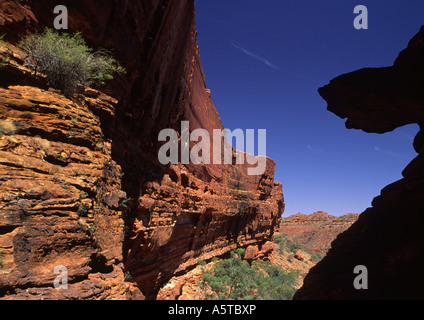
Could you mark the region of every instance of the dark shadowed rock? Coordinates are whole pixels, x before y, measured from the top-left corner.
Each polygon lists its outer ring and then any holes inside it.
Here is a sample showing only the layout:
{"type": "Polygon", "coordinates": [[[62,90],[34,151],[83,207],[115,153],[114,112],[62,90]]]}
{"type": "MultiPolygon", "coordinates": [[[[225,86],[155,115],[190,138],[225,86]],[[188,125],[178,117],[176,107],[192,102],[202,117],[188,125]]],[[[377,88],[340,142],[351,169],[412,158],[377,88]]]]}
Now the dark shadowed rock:
{"type": "MultiPolygon", "coordinates": [[[[326,257],[311,270],[304,281],[304,286],[295,294],[295,299],[423,299],[424,277],[421,268],[424,261],[424,239],[422,231],[424,220],[424,167],[422,141],[423,134],[420,130],[413,145],[419,154],[407,167],[403,172],[404,178],[384,188],[379,196],[374,199],[371,208],[367,209],[351,227],[334,241],[326,257]],[[359,264],[368,268],[368,290],[356,290],[353,285],[355,277],[354,270],[359,264]]],[[[364,69],[340,76],[318,91],[328,103],[328,109],[343,118],[347,118],[346,127],[360,129],[369,132],[383,133],[407,124],[418,123],[422,130],[424,121],[424,37],[424,27],[410,42],[407,48],[401,52],[393,66],[379,69],[364,69]]]]}

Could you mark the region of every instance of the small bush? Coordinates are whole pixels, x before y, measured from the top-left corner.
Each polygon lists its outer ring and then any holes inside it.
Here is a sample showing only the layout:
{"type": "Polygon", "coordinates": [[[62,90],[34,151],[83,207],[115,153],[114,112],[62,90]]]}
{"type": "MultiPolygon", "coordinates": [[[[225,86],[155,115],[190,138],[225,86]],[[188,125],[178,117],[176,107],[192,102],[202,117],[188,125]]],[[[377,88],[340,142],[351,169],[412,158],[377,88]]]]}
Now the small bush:
{"type": "Polygon", "coordinates": [[[126,271],[124,274],[124,281],[129,282],[133,280],[133,276],[131,275],[130,271],[126,271]]]}
{"type": "Polygon", "coordinates": [[[288,238],[289,237],[285,234],[281,235],[276,235],[274,238],[275,242],[279,245],[280,249],[284,250],[284,249],[290,252],[295,253],[299,250],[302,249],[300,245],[288,238]]]}
{"type": "Polygon", "coordinates": [[[68,96],[76,92],[79,84],[84,86],[97,85],[104,85],[105,81],[113,78],[113,73],[121,73],[125,71],[111,55],[110,53],[103,49],[94,52],[86,44],[80,33],[73,34],[59,33],[51,29],[47,28],[43,34],[33,34],[21,41],[20,45],[28,54],[26,61],[29,66],[32,67],[35,73],[40,72],[46,75],[50,86],[62,90],[63,93],[68,96]]]}
{"type": "Polygon", "coordinates": [[[87,214],[90,208],[87,204],[82,204],[82,202],[79,206],[77,213],[79,217],[83,217],[87,216],[87,214]]]}
{"type": "Polygon", "coordinates": [[[310,255],[313,260],[313,261],[318,262],[323,259],[323,258],[322,254],[318,253],[310,253],[310,255]]]}
{"type": "MultiPolygon", "coordinates": [[[[246,250],[245,248],[239,248],[234,251],[234,252],[238,257],[243,258],[245,256],[246,250]]],[[[233,254],[232,252],[231,254],[233,254]]]]}

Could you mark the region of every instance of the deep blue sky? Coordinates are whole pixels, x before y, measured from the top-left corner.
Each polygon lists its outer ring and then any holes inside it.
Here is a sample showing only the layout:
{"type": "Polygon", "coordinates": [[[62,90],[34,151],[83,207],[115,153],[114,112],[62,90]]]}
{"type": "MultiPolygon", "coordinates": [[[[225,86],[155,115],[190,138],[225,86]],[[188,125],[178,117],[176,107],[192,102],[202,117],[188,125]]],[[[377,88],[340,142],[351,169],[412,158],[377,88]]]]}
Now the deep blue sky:
{"type": "Polygon", "coordinates": [[[286,206],[285,216],[300,212],[308,214],[321,210],[334,215],[341,215],[351,212],[360,213],[370,206],[373,198],[378,195],[383,187],[401,178],[401,171],[416,155],[412,146],[413,139],[418,130],[418,125],[405,126],[385,135],[369,134],[356,130],[346,130],[344,121],[326,110],[326,102],[317,94],[317,89],[339,75],[365,67],[380,67],[392,65],[397,56],[424,23],[424,0],[393,1],[387,0],[360,1],[340,0],[225,0],[196,0],[196,19],[201,59],[213,100],[225,127],[232,129],[267,129],[267,155],[277,162],[275,179],[283,184],[286,206]],[[356,30],[353,26],[355,5],[367,5],[369,13],[369,30],[356,30]]]}

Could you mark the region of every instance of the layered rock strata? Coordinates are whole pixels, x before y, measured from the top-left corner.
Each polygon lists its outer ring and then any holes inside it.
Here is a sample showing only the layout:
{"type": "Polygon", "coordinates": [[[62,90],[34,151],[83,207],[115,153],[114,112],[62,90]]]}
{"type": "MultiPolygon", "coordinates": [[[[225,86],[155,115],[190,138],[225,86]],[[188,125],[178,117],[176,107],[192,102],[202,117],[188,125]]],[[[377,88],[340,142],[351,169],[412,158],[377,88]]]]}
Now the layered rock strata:
{"type": "Polygon", "coordinates": [[[298,291],[294,298],[301,299],[424,299],[422,288],[424,284],[421,268],[424,261],[424,240],[422,232],[422,226],[424,222],[424,132],[424,92],[422,88],[424,81],[424,26],[411,41],[406,49],[400,53],[393,66],[385,68],[371,69],[364,69],[340,76],[318,91],[328,103],[328,109],[343,118],[347,118],[346,127],[360,129],[369,132],[383,133],[410,123],[417,123],[421,129],[416,136],[413,146],[418,155],[402,172],[404,178],[384,188],[379,196],[374,199],[371,208],[367,209],[353,225],[336,239],[327,255],[317,266],[312,269],[305,279],[303,288],[298,291]],[[353,271],[357,265],[364,265],[368,271],[368,290],[356,290],[352,284],[356,276],[353,271]]]}
{"type": "Polygon", "coordinates": [[[124,282],[122,249],[117,245],[124,240],[122,215],[118,203],[127,196],[121,189],[121,169],[111,157],[111,141],[105,138],[100,125],[100,114],[107,114],[112,118],[118,101],[95,90],[88,89],[76,99],[67,99],[60,92],[46,89],[45,78],[34,79],[29,69],[23,68],[19,50],[3,43],[0,47],[0,57],[3,63],[0,72],[2,83],[9,81],[10,85],[0,85],[0,249],[1,258],[0,295],[7,299],[76,299],[119,298],[125,296],[128,287],[124,282]],[[68,273],[68,290],[57,290],[52,286],[59,273],[53,272],[57,266],[66,266],[68,273]]]}
{"type": "Polygon", "coordinates": [[[181,137],[181,121],[190,121],[190,133],[199,127],[211,131],[223,128],[205,80],[196,39],[193,0],[125,1],[121,0],[101,1],[14,1],[4,0],[0,5],[0,34],[6,32],[5,39],[14,44],[24,33],[42,30],[46,25],[51,27],[54,17],[53,10],[56,4],[66,5],[69,13],[69,26],[72,31],[80,31],[94,49],[100,47],[110,50],[127,70],[126,75],[118,76],[99,92],[88,88],[75,99],[66,99],[58,92],[49,89],[43,79],[33,77],[19,62],[20,67],[3,69],[0,84],[3,91],[2,120],[16,125],[20,129],[3,136],[5,147],[0,165],[8,175],[12,168],[19,168],[0,185],[3,202],[11,206],[1,212],[3,245],[6,251],[4,262],[7,277],[2,278],[0,294],[7,298],[57,298],[57,292],[48,288],[52,281],[51,267],[57,263],[67,265],[74,291],[71,298],[155,298],[162,285],[174,276],[189,271],[200,259],[207,260],[239,247],[255,245],[260,247],[272,238],[284,208],[281,184],[274,181],[275,162],[268,158],[264,174],[257,176],[248,176],[248,165],[161,165],[158,160],[158,133],[165,128],[175,129],[181,137]],[[21,188],[10,189],[23,173],[22,166],[28,169],[27,175],[45,183],[44,188],[55,192],[48,198],[41,189],[31,196],[32,184],[21,188]],[[23,210],[41,210],[30,216],[37,220],[17,218],[22,215],[23,210]],[[42,147],[31,149],[27,144],[38,137],[42,147]],[[96,295],[85,296],[80,286],[91,290],[91,284],[96,295]],[[101,289],[100,279],[117,279],[115,285],[105,283],[101,289]],[[60,246],[53,240],[55,231],[63,238],[60,246]],[[28,290],[34,287],[42,294],[28,296],[28,290]],[[38,159],[35,165],[27,165],[33,158],[38,159]],[[43,230],[45,223],[55,230],[43,230]],[[21,268],[17,263],[22,255],[21,268]],[[30,281],[22,280],[30,274],[30,281]],[[9,140],[18,139],[18,145],[9,140]],[[37,218],[46,216],[46,221],[37,218]]]}
{"type": "Polygon", "coordinates": [[[333,241],[338,235],[346,230],[358,219],[359,215],[351,213],[339,217],[330,215],[324,212],[320,211],[309,215],[301,214],[301,213],[290,216],[282,220],[280,225],[279,232],[281,234],[286,234],[288,237],[310,253],[318,253],[324,256],[330,248],[333,241]]]}

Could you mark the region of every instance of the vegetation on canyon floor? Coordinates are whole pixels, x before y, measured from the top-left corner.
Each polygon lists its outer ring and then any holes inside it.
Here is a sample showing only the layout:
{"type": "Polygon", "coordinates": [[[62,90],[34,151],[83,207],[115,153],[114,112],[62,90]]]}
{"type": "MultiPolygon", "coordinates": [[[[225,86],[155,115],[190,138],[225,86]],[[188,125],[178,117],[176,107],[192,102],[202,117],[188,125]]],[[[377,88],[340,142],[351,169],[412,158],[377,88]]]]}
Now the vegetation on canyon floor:
{"type": "Polygon", "coordinates": [[[203,279],[200,285],[209,288],[211,293],[206,294],[206,299],[233,300],[287,300],[291,299],[295,292],[296,279],[299,274],[295,271],[285,271],[281,267],[273,265],[268,261],[254,261],[250,264],[242,258],[244,248],[231,252],[231,258],[219,261],[210,271],[203,274],[203,279]]]}
{"type": "MultiPolygon", "coordinates": [[[[304,271],[285,267],[281,265],[269,261],[255,260],[250,263],[244,260],[245,249],[238,249],[230,253],[230,258],[219,260],[215,258],[215,263],[210,268],[206,268],[201,280],[198,284],[203,290],[206,299],[219,300],[291,300],[299,286],[299,280],[305,276],[304,271]]],[[[323,256],[307,252],[299,245],[295,242],[289,239],[287,235],[276,235],[274,240],[276,245],[275,249],[279,259],[288,260],[297,259],[293,257],[300,252],[310,257],[311,261],[318,262],[323,256]]],[[[206,265],[206,262],[202,261],[199,265],[206,265]]]]}
{"type": "MultiPolygon", "coordinates": [[[[289,252],[292,254],[296,254],[297,250],[307,251],[299,245],[299,244],[292,240],[285,234],[280,234],[282,235],[276,235],[274,239],[274,240],[278,245],[277,250],[281,253],[285,252],[283,251],[289,252]]],[[[315,253],[307,252],[315,262],[319,262],[323,257],[320,253],[315,253]]]]}

